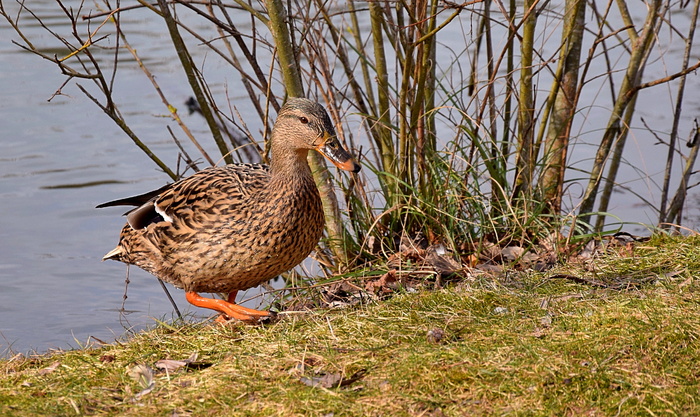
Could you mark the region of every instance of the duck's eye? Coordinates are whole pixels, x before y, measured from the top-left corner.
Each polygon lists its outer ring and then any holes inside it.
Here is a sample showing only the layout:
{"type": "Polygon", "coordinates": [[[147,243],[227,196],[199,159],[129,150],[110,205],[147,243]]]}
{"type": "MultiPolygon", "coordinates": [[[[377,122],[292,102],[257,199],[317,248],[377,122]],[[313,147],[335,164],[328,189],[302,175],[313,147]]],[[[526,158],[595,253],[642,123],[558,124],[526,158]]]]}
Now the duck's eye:
{"type": "Polygon", "coordinates": [[[299,118],[299,119],[302,124],[308,124],[309,122],[309,121],[306,117],[302,116],[300,117],[299,118]]]}

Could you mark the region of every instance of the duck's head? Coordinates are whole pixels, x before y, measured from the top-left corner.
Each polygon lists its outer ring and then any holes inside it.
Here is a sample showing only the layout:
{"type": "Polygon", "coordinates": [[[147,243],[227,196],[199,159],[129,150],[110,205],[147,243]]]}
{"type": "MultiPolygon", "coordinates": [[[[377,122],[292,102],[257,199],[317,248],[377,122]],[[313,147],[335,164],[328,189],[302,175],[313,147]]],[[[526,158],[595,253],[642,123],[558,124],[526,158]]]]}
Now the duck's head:
{"type": "Polygon", "coordinates": [[[279,139],[284,141],[285,145],[273,143],[273,153],[275,147],[290,147],[300,151],[307,151],[313,149],[322,154],[338,168],[356,173],[360,171],[360,167],[342,145],[338,139],[329,116],[323,106],[305,98],[290,98],[281,109],[273,130],[273,141],[279,139]]]}

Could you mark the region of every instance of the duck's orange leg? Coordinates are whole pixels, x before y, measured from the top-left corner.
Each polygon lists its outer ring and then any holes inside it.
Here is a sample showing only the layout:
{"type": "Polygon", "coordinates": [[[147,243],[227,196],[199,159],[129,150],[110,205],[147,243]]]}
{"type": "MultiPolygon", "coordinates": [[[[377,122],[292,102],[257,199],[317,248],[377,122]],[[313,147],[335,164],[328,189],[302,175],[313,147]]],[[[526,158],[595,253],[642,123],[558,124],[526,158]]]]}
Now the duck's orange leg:
{"type": "Polygon", "coordinates": [[[201,296],[195,292],[186,292],[186,297],[187,301],[196,306],[215,310],[231,318],[249,322],[255,322],[264,317],[267,317],[271,315],[268,311],[264,311],[247,308],[239,305],[235,303],[236,292],[230,293],[227,301],[219,299],[215,299],[201,296]]]}

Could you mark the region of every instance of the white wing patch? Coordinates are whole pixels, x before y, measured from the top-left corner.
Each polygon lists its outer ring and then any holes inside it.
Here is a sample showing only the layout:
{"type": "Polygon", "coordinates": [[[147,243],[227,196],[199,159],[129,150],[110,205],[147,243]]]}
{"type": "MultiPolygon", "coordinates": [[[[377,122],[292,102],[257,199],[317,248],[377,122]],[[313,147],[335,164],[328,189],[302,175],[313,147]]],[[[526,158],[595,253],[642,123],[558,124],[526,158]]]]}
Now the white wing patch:
{"type": "Polygon", "coordinates": [[[156,204],[154,204],[154,208],[157,214],[158,213],[164,220],[165,221],[171,223],[173,222],[173,218],[170,216],[156,204]]]}

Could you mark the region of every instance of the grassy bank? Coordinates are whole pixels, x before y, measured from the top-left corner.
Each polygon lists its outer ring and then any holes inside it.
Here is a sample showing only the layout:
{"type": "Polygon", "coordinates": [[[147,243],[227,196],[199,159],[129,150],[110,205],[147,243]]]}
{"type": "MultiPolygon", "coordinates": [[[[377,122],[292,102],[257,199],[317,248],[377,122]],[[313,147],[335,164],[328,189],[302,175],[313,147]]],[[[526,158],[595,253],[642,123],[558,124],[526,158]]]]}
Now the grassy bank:
{"type": "Polygon", "coordinates": [[[600,257],[572,263],[544,273],[512,271],[498,277],[474,274],[436,291],[400,292],[388,300],[345,309],[316,311],[301,315],[288,315],[275,323],[262,326],[164,325],[122,343],[37,357],[17,357],[0,362],[0,415],[154,415],[169,416],[240,415],[279,416],[412,415],[699,415],[700,305],[697,276],[700,269],[700,238],[657,237],[648,242],[613,247],[600,257]]]}

